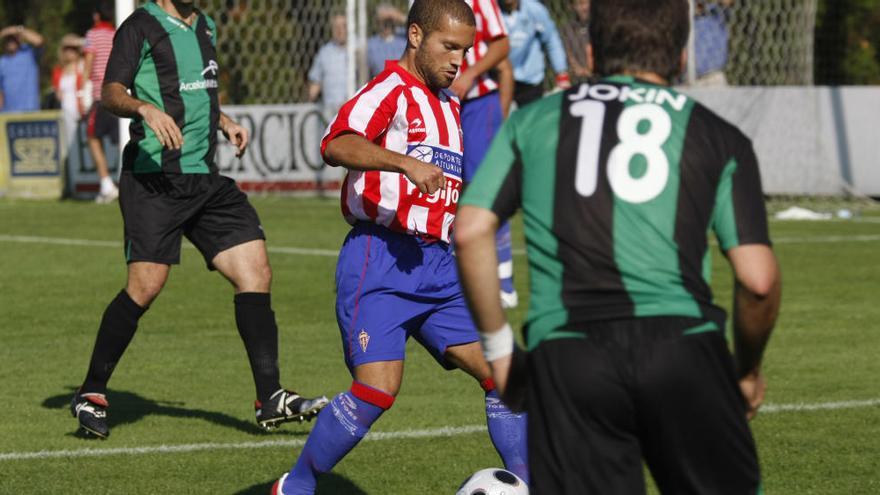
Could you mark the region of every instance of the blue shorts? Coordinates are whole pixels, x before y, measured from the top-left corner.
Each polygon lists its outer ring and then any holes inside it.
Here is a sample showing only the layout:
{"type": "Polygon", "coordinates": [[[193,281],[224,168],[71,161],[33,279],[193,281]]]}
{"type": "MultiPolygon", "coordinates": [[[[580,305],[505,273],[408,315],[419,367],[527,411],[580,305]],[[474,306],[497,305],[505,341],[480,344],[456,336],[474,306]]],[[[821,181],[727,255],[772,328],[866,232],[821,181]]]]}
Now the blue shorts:
{"type": "Polygon", "coordinates": [[[412,335],[447,369],[456,368],[445,360],[444,353],[449,347],[478,341],[477,331],[465,302],[451,248],[443,242],[429,243],[415,236],[395,232],[375,224],[359,221],[347,236],[339,256],[336,274],[337,295],[336,310],[346,363],[350,371],[357,366],[371,362],[404,360],[406,340],[412,335]]]}
{"type": "Polygon", "coordinates": [[[469,183],[473,177],[486,154],[495,136],[503,122],[499,93],[495,91],[484,96],[463,102],[461,113],[461,125],[464,138],[463,179],[465,183],[469,183]]]}

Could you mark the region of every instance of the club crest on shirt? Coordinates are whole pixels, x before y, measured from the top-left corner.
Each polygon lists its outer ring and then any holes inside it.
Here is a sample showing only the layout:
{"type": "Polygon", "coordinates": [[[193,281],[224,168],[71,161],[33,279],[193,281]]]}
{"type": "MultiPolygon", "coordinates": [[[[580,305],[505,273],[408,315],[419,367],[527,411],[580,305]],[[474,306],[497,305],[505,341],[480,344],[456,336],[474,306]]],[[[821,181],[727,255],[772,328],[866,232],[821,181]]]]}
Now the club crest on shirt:
{"type": "Polygon", "coordinates": [[[370,335],[364,330],[366,329],[361,329],[358,335],[358,340],[361,346],[362,352],[366,352],[370,339],[370,335]]]}

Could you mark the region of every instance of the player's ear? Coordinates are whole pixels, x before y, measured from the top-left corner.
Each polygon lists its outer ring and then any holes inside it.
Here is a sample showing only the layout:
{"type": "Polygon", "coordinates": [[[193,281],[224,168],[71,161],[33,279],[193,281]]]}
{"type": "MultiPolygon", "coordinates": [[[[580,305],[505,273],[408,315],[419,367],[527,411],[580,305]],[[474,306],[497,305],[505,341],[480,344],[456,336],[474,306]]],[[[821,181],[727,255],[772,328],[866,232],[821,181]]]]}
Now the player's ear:
{"type": "Polygon", "coordinates": [[[415,48],[419,47],[423,40],[424,36],[424,32],[420,26],[415,23],[411,23],[408,29],[408,38],[410,47],[415,48]]]}
{"type": "Polygon", "coordinates": [[[588,42],[587,47],[587,68],[590,74],[594,74],[595,70],[594,53],[592,42],[588,42]]]}
{"type": "Polygon", "coordinates": [[[688,58],[688,51],[685,47],[681,52],[680,56],[679,75],[685,73],[687,68],[688,58]]]}

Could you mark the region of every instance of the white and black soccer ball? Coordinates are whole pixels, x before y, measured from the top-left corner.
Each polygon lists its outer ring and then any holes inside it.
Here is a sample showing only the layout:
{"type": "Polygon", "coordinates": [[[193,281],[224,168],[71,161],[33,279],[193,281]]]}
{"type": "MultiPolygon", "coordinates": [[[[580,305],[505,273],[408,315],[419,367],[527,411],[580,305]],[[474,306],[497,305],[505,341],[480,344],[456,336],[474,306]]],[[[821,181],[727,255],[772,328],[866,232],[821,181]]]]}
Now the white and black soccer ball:
{"type": "Polygon", "coordinates": [[[496,468],[487,468],[479,471],[470,476],[461,486],[456,495],[528,495],[529,491],[528,487],[525,482],[513,473],[504,469],[496,468]]]}

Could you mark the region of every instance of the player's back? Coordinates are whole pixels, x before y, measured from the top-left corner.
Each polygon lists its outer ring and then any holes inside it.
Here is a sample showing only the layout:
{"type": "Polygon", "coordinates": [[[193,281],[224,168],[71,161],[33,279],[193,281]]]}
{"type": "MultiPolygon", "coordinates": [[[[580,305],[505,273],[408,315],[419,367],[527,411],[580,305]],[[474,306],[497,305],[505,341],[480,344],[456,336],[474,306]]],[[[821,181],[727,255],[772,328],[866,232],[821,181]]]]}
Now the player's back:
{"type": "Polygon", "coordinates": [[[519,162],[519,201],[523,207],[533,292],[528,320],[530,346],[548,332],[592,321],[651,316],[688,316],[723,325],[724,312],[713,304],[708,282],[710,265],[708,234],[713,229],[723,249],[754,242],[766,242],[766,222],[757,163],[749,140],[741,132],[695,101],[671,89],[621,76],[577,87],[545,99],[514,114],[506,129],[519,162]]]}

